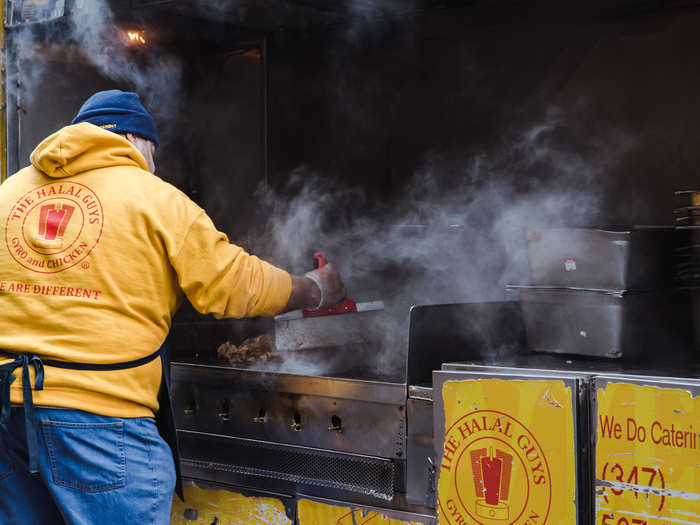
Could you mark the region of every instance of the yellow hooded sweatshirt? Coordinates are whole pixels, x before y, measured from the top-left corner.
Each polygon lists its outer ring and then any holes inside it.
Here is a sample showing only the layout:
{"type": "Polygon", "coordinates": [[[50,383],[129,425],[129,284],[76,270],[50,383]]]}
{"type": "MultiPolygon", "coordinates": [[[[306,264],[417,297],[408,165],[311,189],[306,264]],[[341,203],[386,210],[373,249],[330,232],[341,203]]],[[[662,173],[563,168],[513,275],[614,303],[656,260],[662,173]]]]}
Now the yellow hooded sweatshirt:
{"type": "MultiPolygon", "coordinates": [[[[0,347],[15,353],[31,353],[49,359],[88,363],[117,363],[145,357],[160,348],[170,328],[172,316],[186,296],[198,311],[221,317],[271,316],[282,311],[292,293],[290,275],[231,244],[223,233],[217,231],[209,217],[183,193],[149,172],[144,157],[123,137],[85,122],[65,127],[42,142],[31,155],[31,164],[0,185],[0,215],[5,227],[0,243],[0,347]]],[[[74,408],[112,417],[151,417],[158,408],[157,395],[161,379],[160,358],[137,368],[115,371],[79,371],[46,367],[44,390],[34,392],[35,405],[74,408]]],[[[11,392],[12,403],[22,403],[21,368],[15,371],[11,392]]]]}

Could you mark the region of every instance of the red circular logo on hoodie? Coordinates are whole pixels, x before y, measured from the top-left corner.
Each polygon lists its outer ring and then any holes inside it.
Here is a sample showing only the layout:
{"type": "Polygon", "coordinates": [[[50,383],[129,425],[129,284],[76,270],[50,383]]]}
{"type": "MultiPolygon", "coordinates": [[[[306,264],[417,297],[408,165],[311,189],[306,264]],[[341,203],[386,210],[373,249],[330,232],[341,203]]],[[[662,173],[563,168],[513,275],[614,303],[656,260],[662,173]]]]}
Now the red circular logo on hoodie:
{"type": "Polygon", "coordinates": [[[77,265],[89,255],[98,243],[102,233],[103,223],[103,211],[101,203],[95,192],[85,185],[69,181],[62,181],[47,184],[33,189],[22,196],[14,205],[10,211],[6,222],[5,235],[6,246],[14,260],[26,269],[41,273],[56,273],[77,265]]]}

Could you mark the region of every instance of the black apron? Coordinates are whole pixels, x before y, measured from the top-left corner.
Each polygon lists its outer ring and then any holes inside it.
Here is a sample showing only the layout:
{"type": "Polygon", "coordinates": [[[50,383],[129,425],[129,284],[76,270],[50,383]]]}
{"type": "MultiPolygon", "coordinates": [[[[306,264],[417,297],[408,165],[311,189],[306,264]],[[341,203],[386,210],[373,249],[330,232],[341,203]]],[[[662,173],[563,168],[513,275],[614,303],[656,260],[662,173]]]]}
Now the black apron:
{"type": "Polygon", "coordinates": [[[161,356],[162,368],[162,380],[158,397],[160,409],[156,415],[156,423],[160,434],[170,447],[173,455],[176,474],[176,493],[184,502],[184,496],[181,475],[179,451],[172,403],[170,393],[170,383],[169,370],[165,343],[159,350],[143,358],[126,362],[107,364],[96,364],[68,362],[45,359],[29,354],[18,354],[0,349],[0,355],[15,360],[0,366],[0,423],[4,423],[10,415],[11,406],[10,395],[10,386],[15,380],[13,373],[17,368],[22,368],[22,390],[30,474],[36,475],[38,471],[37,455],[38,447],[38,431],[39,425],[33,400],[29,369],[32,365],[35,370],[34,390],[43,390],[44,376],[44,366],[74,370],[97,371],[107,371],[122,370],[142,366],[161,356]]]}

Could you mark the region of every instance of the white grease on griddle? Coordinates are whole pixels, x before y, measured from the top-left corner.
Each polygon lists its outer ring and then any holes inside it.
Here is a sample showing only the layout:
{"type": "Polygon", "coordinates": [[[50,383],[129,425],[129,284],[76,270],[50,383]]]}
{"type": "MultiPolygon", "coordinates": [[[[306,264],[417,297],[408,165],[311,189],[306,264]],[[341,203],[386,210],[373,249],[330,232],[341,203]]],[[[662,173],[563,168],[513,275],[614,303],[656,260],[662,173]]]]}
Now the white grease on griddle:
{"type": "Polygon", "coordinates": [[[321,376],[328,372],[328,363],[316,361],[308,357],[296,355],[290,352],[281,354],[281,359],[278,361],[263,363],[253,363],[245,368],[252,370],[268,372],[276,372],[293,374],[321,376]]]}

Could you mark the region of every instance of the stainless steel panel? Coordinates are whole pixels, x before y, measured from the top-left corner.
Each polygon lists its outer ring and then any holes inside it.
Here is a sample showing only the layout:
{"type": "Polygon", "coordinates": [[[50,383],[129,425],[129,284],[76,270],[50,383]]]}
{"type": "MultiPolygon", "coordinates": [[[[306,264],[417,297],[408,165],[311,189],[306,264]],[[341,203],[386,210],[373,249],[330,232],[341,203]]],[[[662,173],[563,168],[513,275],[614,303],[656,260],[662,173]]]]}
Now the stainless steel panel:
{"type": "Polygon", "coordinates": [[[404,458],[406,454],[405,386],[397,385],[325,378],[277,375],[242,374],[248,380],[238,382],[230,378],[227,370],[219,371],[206,367],[173,366],[173,396],[177,429],[323,449],[391,458],[404,458]]]}
{"type": "Polygon", "coordinates": [[[649,379],[662,377],[666,380],[670,379],[681,381],[685,378],[700,378],[700,363],[687,356],[678,356],[668,352],[652,361],[635,361],[595,360],[576,358],[567,358],[563,356],[543,354],[534,354],[526,355],[504,362],[496,366],[479,361],[473,362],[443,363],[442,370],[459,370],[513,373],[526,370],[530,373],[562,373],[566,375],[586,376],[615,374],[624,376],[649,379]]]}
{"type": "Polygon", "coordinates": [[[408,385],[421,385],[430,386],[432,379],[432,371],[440,368],[441,363],[460,360],[489,360],[493,362],[500,362],[525,351],[525,335],[520,306],[517,301],[493,302],[415,306],[410,310],[410,327],[406,377],[408,385]]]}
{"type": "Polygon", "coordinates": [[[498,366],[475,363],[444,363],[441,370],[450,371],[470,371],[516,375],[526,373],[553,376],[559,376],[563,375],[565,377],[580,376],[584,377],[593,375],[597,372],[591,371],[565,370],[534,368],[523,366],[498,366]]]}
{"type": "Polygon", "coordinates": [[[430,401],[432,401],[433,391],[432,387],[421,386],[409,385],[408,392],[409,398],[420,399],[430,401]]]}
{"type": "Polygon", "coordinates": [[[275,347],[278,352],[292,352],[305,349],[341,347],[348,345],[359,345],[366,348],[376,347],[377,343],[381,342],[388,322],[381,302],[375,303],[357,303],[358,312],[336,315],[324,315],[316,317],[304,317],[295,312],[289,312],[275,317],[275,347]],[[360,308],[373,309],[360,311],[360,308]]]}
{"type": "Polygon", "coordinates": [[[406,497],[408,502],[435,508],[436,501],[435,484],[436,466],[433,438],[433,400],[422,398],[409,398],[407,404],[408,429],[407,442],[407,492],[406,497]]]}

